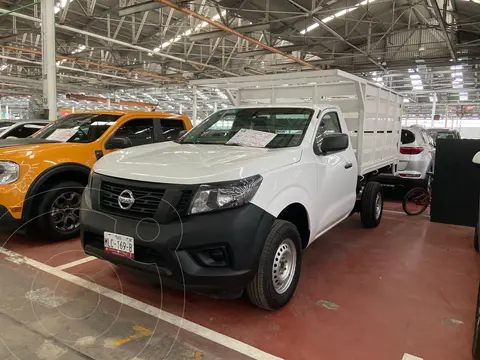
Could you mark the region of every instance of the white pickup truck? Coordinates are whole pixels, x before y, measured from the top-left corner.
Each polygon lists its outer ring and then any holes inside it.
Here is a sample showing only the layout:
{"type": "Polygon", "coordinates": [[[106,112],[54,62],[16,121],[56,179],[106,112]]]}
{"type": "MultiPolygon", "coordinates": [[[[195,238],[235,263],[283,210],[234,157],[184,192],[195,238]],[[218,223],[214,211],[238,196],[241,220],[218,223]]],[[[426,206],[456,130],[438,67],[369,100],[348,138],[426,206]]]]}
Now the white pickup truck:
{"type": "Polygon", "coordinates": [[[293,295],[300,276],[303,252],[313,241],[357,210],[365,227],[376,227],[381,220],[383,205],[382,187],[369,179],[381,171],[396,172],[400,142],[402,98],[396,93],[339,70],[314,72],[196,81],[192,85],[228,88],[239,106],[216,112],[186,134],[179,141],[142,146],[119,151],[104,157],[95,164],[83,198],[81,214],[81,241],[86,253],[117,264],[160,275],[163,283],[217,296],[238,298],[245,290],[252,303],[264,309],[275,310],[286,304],[293,295]]]}

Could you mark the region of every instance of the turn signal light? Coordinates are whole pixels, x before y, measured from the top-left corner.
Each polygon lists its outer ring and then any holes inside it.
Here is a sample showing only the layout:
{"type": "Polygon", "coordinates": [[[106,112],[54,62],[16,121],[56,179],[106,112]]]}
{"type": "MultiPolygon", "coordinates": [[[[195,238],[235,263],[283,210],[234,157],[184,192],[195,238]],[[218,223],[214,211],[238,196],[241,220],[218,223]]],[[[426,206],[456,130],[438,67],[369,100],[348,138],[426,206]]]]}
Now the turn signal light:
{"type": "Polygon", "coordinates": [[[414,155],[419,154],[425,149],[422,147],[409,147],[403,146],[401,147],[400,148],[400,153],[406,155],[414,155]]]}

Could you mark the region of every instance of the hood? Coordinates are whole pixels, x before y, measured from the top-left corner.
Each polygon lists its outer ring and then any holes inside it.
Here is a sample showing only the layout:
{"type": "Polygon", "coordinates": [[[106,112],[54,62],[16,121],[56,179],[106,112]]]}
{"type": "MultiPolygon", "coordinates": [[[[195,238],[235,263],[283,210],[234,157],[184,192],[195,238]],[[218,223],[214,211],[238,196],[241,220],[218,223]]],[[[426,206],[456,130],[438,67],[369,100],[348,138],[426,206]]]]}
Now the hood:
{"type": "Polygon", "coordinates": [[[58,141],[47,140],[43,139],[29,138],[18,138],[16,139],[1,139],[0,142],[0,148],[29,145],[47,144],[58,143],[58,141]]]}
{"type": "Polygon", "coordinates": [[[217,145],[178,144],[170,142],[160,144],[146,145],[115,152],[99,160],[94,167],[94,171],[103,175],[141,181],[164,183],[197,184],[233,180],[264,173],[299,161],[301,157],[302,149],[298,147],[278,149],[255,148],[217,145]]]}
{"type": "Polygon", "coordinates": [[[47,160],[52,164],[63,159],[67,159],[72,154],[78,153],[78,149],[85,144],[77,144],[29,138],[31,139],[10,139],[0,140],[0,160],[12,160],[20,163],[25,162],[31,163],[36,161],[38,159],[47,160]]]}

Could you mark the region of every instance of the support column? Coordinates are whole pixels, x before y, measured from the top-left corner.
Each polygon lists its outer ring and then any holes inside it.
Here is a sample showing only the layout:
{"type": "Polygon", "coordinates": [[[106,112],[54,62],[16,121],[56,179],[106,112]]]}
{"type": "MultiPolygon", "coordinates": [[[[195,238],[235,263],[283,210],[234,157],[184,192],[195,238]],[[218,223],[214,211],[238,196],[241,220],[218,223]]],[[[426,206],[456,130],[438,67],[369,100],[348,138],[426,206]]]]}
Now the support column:
{"type": "Polygon", "coordinates": [[[431,124],[432,129],[435,125],[434,122],[434,118],[436,111],[437,95],[435,92],[433,95],[432,107],[431,124]]]}
{"type": "Polygon", "coordinates": [[[192,117],[192,121],[194,126],[198,125],[197,124],[197,87],[195,86],[193,86],[193,102],[192,117]]]}
{"type": "Polygon", "coordinates": [[[42,0],[41,5],[41,13],[42,25],[41,29],[42,37],[42,67],[43,89],[43,101],[44,117],[47,117],[51,121],[57,119],[57,102],[56,81],[56,77],[55,26],[55,21],[54,0],[42,0]]]}

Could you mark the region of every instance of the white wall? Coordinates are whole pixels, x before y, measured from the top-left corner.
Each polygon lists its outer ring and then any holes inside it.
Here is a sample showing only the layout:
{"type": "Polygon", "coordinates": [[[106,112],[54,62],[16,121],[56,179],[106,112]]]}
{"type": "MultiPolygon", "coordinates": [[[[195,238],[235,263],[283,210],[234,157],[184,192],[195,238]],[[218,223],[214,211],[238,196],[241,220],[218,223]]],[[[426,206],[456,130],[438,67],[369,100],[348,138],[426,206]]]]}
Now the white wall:
{"type": "MultiPolygon", "coordinates": [[[[438,128],[445,128],[443,127],[459,130],[462,138],[476,139],[480,139],[480,119],[473,120],[457,119],[448,120],[446,126],[444,120],[438,120],[434,121],[433,127],[438,128]]],[[[426,128],[432,127],[432,122],[430,119],[426,120],[410,119],[402,119],[402,126],[420,125],[426,128]]]]}

